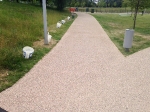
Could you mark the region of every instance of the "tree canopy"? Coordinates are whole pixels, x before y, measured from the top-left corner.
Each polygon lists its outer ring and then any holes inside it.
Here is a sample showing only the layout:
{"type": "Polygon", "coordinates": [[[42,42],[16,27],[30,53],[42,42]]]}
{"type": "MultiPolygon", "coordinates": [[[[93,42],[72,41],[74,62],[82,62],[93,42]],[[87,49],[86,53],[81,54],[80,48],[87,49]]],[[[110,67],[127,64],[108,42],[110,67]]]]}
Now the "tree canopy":
{"type": "Polygon", "coordinates": [[[130,4],[132,10],[133,8],[134,10],[134,20],[133,29],[135,29],[136,21],[137,14],[139,10],[145,11],[144,10],[144,9],[150,7],[150,0],[128,0],[130,4]]]}
{"type": "Polygon", "coordinates": [[[63,11],[63,9],[66,5],[66,3],[70,0],[55,0],[53,1],[54,3],[57,7],[57,9],[61,11],[62,9],[63,11]]]}

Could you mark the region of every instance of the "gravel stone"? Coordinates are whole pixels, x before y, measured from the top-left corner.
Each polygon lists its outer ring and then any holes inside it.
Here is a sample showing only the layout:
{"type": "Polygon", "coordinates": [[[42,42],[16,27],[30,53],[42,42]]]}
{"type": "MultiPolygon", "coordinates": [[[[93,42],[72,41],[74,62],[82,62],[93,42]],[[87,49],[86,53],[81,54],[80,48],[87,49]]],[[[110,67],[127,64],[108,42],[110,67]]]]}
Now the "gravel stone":
{"type": "Polygon", "coordinates": [[[126,57],[124,57],[113,43],[105,32],[95,18],[90,15],[86,13],[77,12],[78,16],[75,20],[71,26],[62,38],[60,42],[45,56],[22,78],[15,84],[11,87],[0,93],[0,107],[10,112],[149,112],[150,110],[150,48],[145,49],[134,54],[126,57]]]}

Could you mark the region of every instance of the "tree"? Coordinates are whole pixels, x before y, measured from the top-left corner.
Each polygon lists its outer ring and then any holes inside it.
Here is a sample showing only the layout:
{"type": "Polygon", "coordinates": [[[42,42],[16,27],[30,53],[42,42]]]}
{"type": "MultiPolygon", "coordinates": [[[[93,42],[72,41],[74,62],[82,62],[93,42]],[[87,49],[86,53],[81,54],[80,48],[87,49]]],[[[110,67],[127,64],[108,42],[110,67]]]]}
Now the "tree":
{"type": "Polygon", "coordinates": [[[76,3],[76,1],[75,0],[71,0],[71,5],[70,3],[71,7],[74,7],[76,3]]]}
{"type": "Polygon", "coordinates": [[[61,11],[63,10],[66,5],[67,1],[68,0],[54,0],[54,4],[56,5],[58,10],[61,11]]]}
{"type": "Polygon", "coordinates": [[[123,3],[124,8],[125,6],[125,12],[126,10],[126,6],[127,8],[130,4],[129,0],[124,0],[123,3]]]}
{"type": "Polygon", "coordinates": [[[84,2],[82,2],[81,5],[83,7],[85,7],[86,3],[84,2]]]}
{"type": "Polygon", "coordinates": [[[100,7],[100,13],[101,11],[101,7],[104,7],[106,5],[104,0],[99,0],[98,3],[98,7],[100,7]]]}
{"type": "Polygon", "coordinates": [[[79,7],[80,4],[78,3],[80,2],[76,2],[75,5],[75,7],[79,7]]]}
{"type": "MultiPolygon", "coordinates": [[[[98,0],[65,0],[67,1],[67,5],[73,7],[81,7],[79,6],[84,7],[86,6],[87,7],[92,7],[96,6],[96,3],[94,3],[98,0]]],[[[54,0],[54,1],[55,1],[56,0],[54,0]]]]}
{"type": "Polygon", "coordinates": [[[118,7],[122,7],[122,4],[123,0],[115,0],[117,8],[118,7]]]}
{"type": "Polygon", "coordinates": [[[139,9],[143,10],[148,7],[150,6],[150,0],[129,0],[131,5],[131,9],[135,9],[134,14],[134,20],[133,18],[134,22],[133,25],[133,29],[135,29],[136,22],[137,14],[139,10],[139,9]]]}

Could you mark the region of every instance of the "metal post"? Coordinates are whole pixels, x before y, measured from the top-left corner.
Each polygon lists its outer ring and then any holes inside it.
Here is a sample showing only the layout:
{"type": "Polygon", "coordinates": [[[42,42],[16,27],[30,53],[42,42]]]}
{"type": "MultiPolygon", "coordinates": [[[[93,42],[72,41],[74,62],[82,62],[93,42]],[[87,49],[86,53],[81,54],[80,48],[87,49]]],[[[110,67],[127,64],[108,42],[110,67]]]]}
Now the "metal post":
{"type": "Polygon", "coordinates": [[[41,0],[43,1],[42,6],[43,4],[43,16],[44,30],[44,44],[49,44],[48,41],[47,27],[47,19],[46,6],[46,0],[41,0]]]}

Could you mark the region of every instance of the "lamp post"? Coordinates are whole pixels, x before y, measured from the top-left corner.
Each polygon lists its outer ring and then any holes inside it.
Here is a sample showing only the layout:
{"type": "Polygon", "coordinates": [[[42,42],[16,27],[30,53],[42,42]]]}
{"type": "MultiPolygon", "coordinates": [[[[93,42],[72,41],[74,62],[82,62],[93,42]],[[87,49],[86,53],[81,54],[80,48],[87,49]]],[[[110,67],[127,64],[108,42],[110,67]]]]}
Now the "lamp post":
{"type": "Polygon", "coordinates": [[[47,19],[46,6],[46,0],[42,0],[43,10],[43,16],[44,30],[44,44],[49,44],[48,41],[47,27],[47,19]]]}

